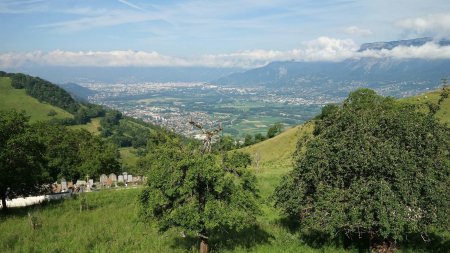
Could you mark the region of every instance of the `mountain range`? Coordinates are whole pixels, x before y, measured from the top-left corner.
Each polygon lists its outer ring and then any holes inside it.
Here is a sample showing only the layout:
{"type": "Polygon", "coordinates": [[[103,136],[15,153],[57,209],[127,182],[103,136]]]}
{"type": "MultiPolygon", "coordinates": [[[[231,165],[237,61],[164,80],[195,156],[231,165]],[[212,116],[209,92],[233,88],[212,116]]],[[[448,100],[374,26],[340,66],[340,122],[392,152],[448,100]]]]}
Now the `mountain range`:
{"type": "MultiPolygon", "coordinates": [[[[265,66],[233,74],[211,81],[216,84],[230,86],[261,86],[269,88],[273,88],[296,85],[308,86],[311,85],[318,85],[325,82],[344,83],[354,82],[371,83],[400,82],[424,82],[434,86],[440,79],[449,77],[450,73],[450,59],[421,59],[413,58],[403,59],[388,57],[364,57],[360,58],[352,58],[337,62],[309,62],[291,61],[273,62],[265,66]]],[[[368,50],[390,50],[398,46],[417,47],[432,41],[432,38],[425,37],[416,39],[385,42],[379,42],[362,44],[358,51],[361,52],[368,50]]],[[[450,46],[450,40],[443,39],[437,42],[441,46],[450,46]]]]}
{"type": "Polygon", "coordinates": [[[350,59],[339,62],[297,62],[293,61],[275,62],[269,64],[263,67],[254,69],[239,73],[235,73],[228,76],[213,81],[212,83],[227,86],[263,86],[269,88],[274,88],[299,85],[306,86],[314,86],[324,82],[328,82],[347,83],[357,81],[366,83],[371,82],[406,82],[410,81],[436,83],[443,78],[447,78],[450,74],[450,60],[399,59],[389,58],[363,58],[359,59],[350,59]]]}
{"type": "MultiPolygon", "coordinates": [[[[385,49],[390,50],[396,47],[401,46],[406,46],[410,47],[411,46],[418,47],[430,42],[433,42],[434,39],[431,37],[422,37],[424,38],[420,38],[405,40],[401,40],[385,42],[381,42],[365,43],[361,45],[359,50],[357,51],[360,52],[368,50],[380,50],[385,49]]],[[[435,43],[441,46],[446,46],[450,45],[450,40],[446,39],[440,39],[435,43]]]]}

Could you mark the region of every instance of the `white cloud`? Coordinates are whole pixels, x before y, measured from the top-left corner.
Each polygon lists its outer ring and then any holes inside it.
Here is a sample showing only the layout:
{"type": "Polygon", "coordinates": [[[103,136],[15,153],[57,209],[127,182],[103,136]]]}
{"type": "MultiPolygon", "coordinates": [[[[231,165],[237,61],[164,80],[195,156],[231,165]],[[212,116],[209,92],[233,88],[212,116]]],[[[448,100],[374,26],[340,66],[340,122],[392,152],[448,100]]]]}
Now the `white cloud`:
{"type": "Polygon", "coordinates": [[[351,36],[362,36],[362,37],[371,35],[373,33],[368,29],[366,29],[355,26],[350,26],[343,29],[345,33],[351,36]]]}
{"type": "Polygon", "coordinates": [[[359,46],[352,40],[349,39],[343,40],[326,37],[319,37],[318,39],[310,41],[305,43],[305,49],[297,49],[297,55],[296,59],[308,61],[339,61],[351,57],[354,51],[358,50],[359,46]]]}
{"type": "Polygon", "coordinates": [[[396,22],[396,26],[397,26],[405,30],[405,32],[418,36],[431,36],[450,37],[450,13],[445,13],[443,14],[439,14],[431,15],[423,17],[413,18],[404,19],[396,22]]]}
{"type": "Polygon", "coordinates": [[[67,66],[104,66],[108,67],[123,66],[189,66],[190,64],[183,59],[162,55],[156,52],[133,51],[129,50],[125,51],[80,51],[76,52],[56,50],[46,53],[39,51],[28,53],[12,53],[0,54],[0,66],[7,67],[14,67],[31,64],[38,65],[67,66]]]}
{"type": "Polygon", "coordinates": [[[304,61],[339,61],[350,58],[367,57],[387,57],[404,59],[409,58],[432,59],[450,59],[450,46],[440,46],[431,41],[419,47],[410,47],[400,46],[390,50],[369,50],[358,52],[359,46],[352,40],[343,40],[326,37],[321,37],[317,39],[303,43],[300,48],[285,51],[277,50],[249,50],[223,54],[212,54],[195,57],[187,58],[163,55],[156,52],[135,51],[129,50],[103,51],[66,51],[58,50],[47,52],[40,51],[20,53],[6,53],[0,54],[0,67],[6,68],[30,65],[59,66],[89,66],[104,67],[127,66],[145,66],[149,67],[164,66],[174,66],[183,67],[194,66],[217,67],[234,67],[251,68],[261,66],[273,61],[285,61],[289,60],[304,61]]]}
{"type": "Polygon", "coordinates": [[[396,47],[390,50],[385,49],[379,50],[368,50],[355,54],[355,57],[373,57],[378,58],[389,57],[401,59],[415,59],[413,58],[422,59],[450,59],[450,46],[441,46],[433,42],[429,42],[419,47],[407,46],[402,46],[396,47]]]}

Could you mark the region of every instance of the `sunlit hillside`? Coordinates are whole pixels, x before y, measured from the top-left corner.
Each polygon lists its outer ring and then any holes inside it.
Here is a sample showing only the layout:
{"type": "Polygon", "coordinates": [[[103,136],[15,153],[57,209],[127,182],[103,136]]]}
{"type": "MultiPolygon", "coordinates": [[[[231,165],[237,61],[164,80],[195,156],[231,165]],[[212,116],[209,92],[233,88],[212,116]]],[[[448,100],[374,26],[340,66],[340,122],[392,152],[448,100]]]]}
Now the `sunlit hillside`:
{"type": "Polygon", "coordinates": [[[11,86],[11,82],[10,78],[6,77],[0,77],[0,110],[5,110],[14,109],[19,111],[21,110],[25,110],[26,114],[30,116],[30,121],[32,122],[44,120],[49,120],[53,118],[57,118],[61,119],[66,118],[73,118],[73,115],[60,108],[51,105],[46,103],[43,103],[25,93],[27,92],[23,89],[16,89],[11,86]]]}

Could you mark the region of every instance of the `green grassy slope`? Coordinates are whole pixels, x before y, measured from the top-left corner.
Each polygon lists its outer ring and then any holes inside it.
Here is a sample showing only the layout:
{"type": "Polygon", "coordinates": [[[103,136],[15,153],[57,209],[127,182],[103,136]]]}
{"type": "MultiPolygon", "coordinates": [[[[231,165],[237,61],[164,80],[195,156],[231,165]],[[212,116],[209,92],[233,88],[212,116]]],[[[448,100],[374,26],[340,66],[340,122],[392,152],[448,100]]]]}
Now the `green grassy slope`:
{"type": "Polygon", "coordinates": [[[76,199],[67,200],[62,202],[51,203],[42,207],[17,210],[14,215],[0,221],[0,229],[1,233],[0,246],[2,252],[133,252],[182,252],[182,249],[176,247],[166,236],[162,236],[152,227],[137,221],[136,215],[137,211],[136,201],[139,189],[116,190],[88,193],[88,203],[90,210],[79,212],[80,201],[76,199]],[[32,230],[27,217],[27,210],[41,220],[42,227],[37,230],[32,230]]]}
{"type": "Polygon", "coordinates": [[[137,162],[139,158],[136,153],[136,149],[132,147],[125,147],[119,149],[121,161],[126,167],[135,167],[137,162]]]}
{"type": "Polygon", "coordinates": [[[100,125],[100,119],[102,118],[93,118],[89,123],[82,125],[78,125],[68,126],[69,129],[84,129],[95,135],[101,134],[100,133],[99,129],[100,125]]]}
{"type": "MultiPolygon", "coordinates": [[[[413,104],[420,105],[422,110],[427,113],[428,109],[426,103],[429,102],[436,104],[440,97],[440,91],[434,91],[432,92],[422,94],[412,97],[401,99],[400,101],[413,104]]],[[[440,110],[436,113],[436,117],[442,122],[448,124],[446,125],[450,126],[450,98],[447,98],[442,102],[440,110]]]]}
{"type": "Polygon", "coordinates": [[[31,97],[26,94],[24,89],[15,89],[11,86],[11,82],[10,78],[6,77],[0,77],[0,110],[7,110],[12,109],[21,110],[25,110],[27,115],[31,116],[30,121],[32,122],[44,120],[49,120],[53,118],[73,118],[73,115],[57,107],[47,104],[39,102],[37,99],[31,97]],[[47,113],[53,109],[57,114],[54,116],[48,116],[47,113]]]}
{"type": "Polygon", "coordinates": [[[311,134],[313,129],[313,123],[308,123],[291,128],[272,138],[245,148],[240,150],[251,155],[253,160],[252,168],[255,172],[259,180],[260,188],[261,191],[264,196],[269,196],[273,191],[275,187],[281,179],[282,176],[292,169],[292,156],[295,150],[299,138],[302,136],[311,134]],[[255,161],[259,155],[260,159],[259,167],[255,161]]]}
{"type": "MultiPolygon", "coordinates": [[[[5,252],[112,252],[197,252],[197,238],[181,238],[181,231],[171,230],[163,234],[159,233],[153,224],[141,222],[138,217],[137,199],[140,189],[133,189],[109,190],[87,194],[89,210],[79,211],[80,199],[72,199],[40,206],[10,210],[14,213],[5,218],[0,216],[0,248],[5,252]],[[31,228],[27,214],[29,212],[39,219],[42,225],[39,229],[35,230],[31,228]]],[[[219,240],[212,237],[210,241],[213,252],[345,252],[344,250],[334,247],[323,247],[319,249],[315,249],[304,244],[295,234],[291,234],[284,228],[274,223],[262,223],[262,230],[251,230],[241,234],[238,239],[233,240],[229,234],[219,240]]]]}

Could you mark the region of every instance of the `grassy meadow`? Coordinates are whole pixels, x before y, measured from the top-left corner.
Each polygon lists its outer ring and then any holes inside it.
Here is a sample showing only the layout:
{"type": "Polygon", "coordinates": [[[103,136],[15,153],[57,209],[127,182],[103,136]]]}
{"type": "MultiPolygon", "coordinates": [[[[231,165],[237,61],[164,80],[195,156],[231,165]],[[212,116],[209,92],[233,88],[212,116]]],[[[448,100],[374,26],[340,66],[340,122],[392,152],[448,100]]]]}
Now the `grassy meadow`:
{"type": "MultiPolygon", "coordinates": [[[[192,237],[182,238],[181,231],[171,230],[165,233],[159,233],[153,224],[140,221],[138,217],[137,197],[141,189],[108,190],[87,194],[89,210],[79,211],[80,199],[71,199],[27,208],[13,209],[7,217],[0,217],[0,249],[4,252],[153,252],[197,252],[197,239],[192,237]],[[31,227],[27,212],[38,219],[41,226],[34,231],[31,227]]],[[[342,248],[334,246],[324,246],[318,249],[307,245],[294,233],[290,233],[289,229],[279,224],[277,213],[260,218],[260,227],[247,229],[239,234],[227,234],[211,238],[212,252],[346,252],[342,248]]]]}
{"type": "MultiPolygon", "coordinates": [[[[418,105],[420,106],[422,111],[427,112],[428,112],[428,108],[426,104],[428,102],[430,102],[436,104],[440,97],[440,89],[439,91],[435,91],[418,95],[417,96],[401,99],[401,101],[412,104],[418,105]]],[[[448,124],[446,125],[450,126],[450,98],[447,98],[442,102],[440,110],[436,113],[436,117],[442,122],[448,124]]]]}
{"type": "Polygon", "coordinates": [[[124,147],[119,149],[121,161],[126,167],[132,167],[136,166],[136,164],[139,158],[137,154],[136,153],[136,149],[135,149],[132,147],[124,147]]]}
{"type": "Polygon", "coordinates": [[[84,129],[95,135],[99,135],[100,133],[100,131],[98,130],[101,125],[100,124],[100,119],[102,118],[93,118],[89,123],[82,125],[78,125],[68,126],[69,129],[84,129]]]}
{"type": "Polygon", "coordinates": [[[57,107],[44,103],[40,102],[36,99],[32,97],[27,95],[25,89],[16,89],[11,86],[11,82],[10,78],[6,77],[0,77],[0,110],[8,110],[12,109],[21,110],[25,110],[27,115],[30,116],[30,121],[32,122],[49,120],[53,118],[73,118],[73,115],[57,107]],[[53,116],[46,115],[53,110],[57,114],[53,116]]]}

